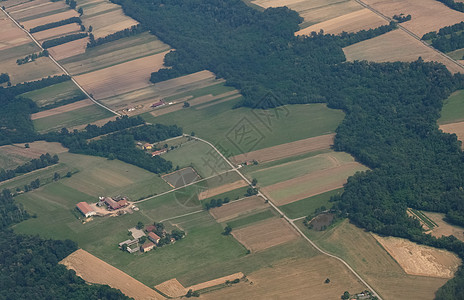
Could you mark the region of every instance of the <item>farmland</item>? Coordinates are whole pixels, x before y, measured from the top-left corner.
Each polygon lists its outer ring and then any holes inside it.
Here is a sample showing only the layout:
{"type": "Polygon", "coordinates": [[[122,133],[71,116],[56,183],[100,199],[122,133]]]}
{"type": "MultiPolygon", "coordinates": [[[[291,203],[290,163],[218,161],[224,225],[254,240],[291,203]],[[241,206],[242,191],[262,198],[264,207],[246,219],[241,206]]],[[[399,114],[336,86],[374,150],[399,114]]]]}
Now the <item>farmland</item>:
{"type": "Polygon", "coordinates": [[[448,223],[444,220],[444,214],[438,213],[427,212],[423,212],[427,217],[431,219],[432,223],[433,221],[437,226],[432,229],[429,233],[436,237],[447,236],[454,235],[454,236],[462,241],[464,241],[464,228],[448,223]]]}
{"type": "Polygon", "coordinates": [[[31,160],[31,159],[38,158],[43,154],[47,153],[54,154],[62,153],[68,150],[62,147],[59,143],[48,143],[39,141],[29,144],[29,148],[25,148],[24,144],[5,145],[0,147],[0,164],[1,168],[8,169],[14,168],[31,160]]]}
{"type": "Polygon", "coordinates": [[[299,220],[299,227],[317,244],[330,253],[337,255],[349,263],[367,282],[375,287],[380,296],[386,299],[393,299],[398,298],[403,299],[433,299],[435,291],[445,283],[448,279],[432,277],[408,275],[401,267],[377,241],[371,234],[349,223],[347,219],[338,223],[325,231],[319,232],[306,229],[299,220]],[[411,286],[416,287],[411,290],[411,286]]]}
{"type": "Polygon", "coordinates": [[[241,217],[241,216],[262,211],[270,207],[265,203],[263,199],[257,196],[253,196],[255,197],[250,197],[243,200],[238,201],[216,208],[210,209],[211,215],[215,218],[217,222],[222,223],[232,219],[241,217]]]}
{"type": "Polygon", "coordinates": [[[323,206],[329,209],[331,205],[329,201],[331,196],[342,194],[343,190],[341,187],[340,189],[331,190],[331,191],[320,194],[304,199],[287,204],[280,207],[281,210],[290,218],[298,218],[306,216],[312,214],[317,209],[323,206]]]}
{"type": "Polygon", "coordinates": [[[83,93],[76,87],[72,81],[68,81],[61,83],[22,94],[21,96],[33,100],[40,107],[47,105],[56,103],[65,100],[77,97],[85,97],[83,93]]]}

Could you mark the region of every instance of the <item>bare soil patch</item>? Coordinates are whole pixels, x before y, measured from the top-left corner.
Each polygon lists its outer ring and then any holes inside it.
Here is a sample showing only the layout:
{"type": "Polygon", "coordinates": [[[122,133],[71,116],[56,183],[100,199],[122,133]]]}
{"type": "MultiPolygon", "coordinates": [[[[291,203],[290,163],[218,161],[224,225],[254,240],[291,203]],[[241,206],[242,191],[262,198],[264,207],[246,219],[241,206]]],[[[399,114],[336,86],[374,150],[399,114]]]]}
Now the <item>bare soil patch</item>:
{"type": "Polygon", "coordinates": [[[159,290],[159,291],[168,296],[174,298],[180,297],[185,295],[188,291],[176,278],[175,278],[164,282],[155,286],[155,289],[159,290]]]}
{"type": "Polygon", "coordinates": [[[35,113],[31,115],[31,119],[34,120],[59,114],[66,112],[67,112],[80,108],[88,106],[93,105],[92,101],[88,99],[83,100],[79,101],[69,104],[65,105],[55,108],[35,113]]]}
{"type": "Polygon", "coordinates": [[[152,289],[116,268],[110,265],[82,249],[78,249],[60,262],[68,268],[74,270],[78,276],[91,283],[102,284],[106,284],[112,287],[121,290],[126,295],[135,299],[147,299],[160,300],[165,298],[152,289]]]}
{"type": "Polygon", "coordinates": [[[208,191],[206,191],[200,192],[198,196],[199,200],[201,200],[221,194],[229,191],[237,189],[241,187],[247,186],[247,183],[243,180],[238,180],[238,181],[227,184],[214,188],[208,189],[208,191]]]}
{"type": "Polygon", "coordinates": [[[70,42],[53,47],[52,47],[48,49],[50,53],[56,60],[60,60],[73,56],[84,53],[85,51],[86,46],[88,42],[88,38],[83,38],[81,39],[75,40],[70,42]]]}
{"type": "Polygon", "coordinates": [[[207,293],[201,295],[202,299],[220,300],[239,299],[254,299],[258,300],[279,299],[340,299],[340,296],[347,290],[352,292],[364,290],[365,288],[344,265],[338,261],[326,256],[319,255],[308,259],[286,260],[270,267],[267,267],[247,275],[248,280],[227,288],[207,293]],[[330,284],[324,284],[325,278],[330,278],[330,284]]]}
{"type": "Polygon", "coordinates": [[[74,10],[70,10],[64,12],[36,19],[24,22],[23,21],[21,25],[22,25],[28,30],[32,28],[37,26],[59,21],[67,19],[73,17],[77,17],[80,15],[74,10]]]}
{"type": "Polygon", "coordinates": [[[0,50],[6,49],[27,43],[31,41],[29,37],[10,20],[4,13],[0,13],[0,50]]]}
{"type": "Polygon", "coordinates": [[[266,209],[270,206],[263,201],[265,200],[258,196],[253,196],[242,200],[238,201],[227,204],[220,207],[214,208],[209,210],[210,214],[220,223],[239,217],[239,216],[266,209]]]}
{"type": "Polygon", "coordinates": [[[272,218],[254,224],[249,226],[232,231],[232,235],[248,249],[254,252],[260,251],[295,240],[300,236],[291,225],[281,218],[272,218]]]}
{"type": "Polygon", "coordinates": [[[77,23],[73,23],[71,24],[67,24],[59,27],[33,33],[33,35],[37,40],[41,42],[47,39],[56,38],[60,36],[80,32],[80,27],[77,23]]]}
{"type": "Polygon", "coordinates": [[[95,98],[100,99],[117,95],[145,87],[151,85],[149,81],[151,73],[156,71],[163,67],[164,57],[168,52],[168,51],[131,61],[107,68],[82,75],[76,76],[75,78],[88,92],[92,93],[95,98]]]}
{"type": "Polygon", "coordinates": [[[426,276],[444,278],[452,278],[462,261],[453,253],[443,250],[416,244],[404,239],[389,237],[383,237],[373,234],[376,239],[385,249],[399,264],[403,268],[406,273],[413,275],[426,276]]]}
{"type": "Polygon", "coordinates": [[[464,149],[464,122],[456,122],[458,123],[453,123],[441,125],[439,127],[441,130],[447,133],[452,133],[456,134],[458,139],[463,143],[460,147],[464,149]]]}
{"type": "Polygon", "coordinates": [[[453,63],[419,41],[410,36],[405,32],[401,30],[395,30],[380,36],[357,43],[344,48],[342,48],[348,61],[363,60],[378,62],[388,62],[401,61],[408,62],[417,60],[420,57],[426,61],[435,61],[444,64],[451,73],[464,72],[463,68],[453,63]]]}
{"type": "Polygon", "coordinates": [[[432,230],[426,233],[431,233],[434,237],[448,236],[452,235],[464,242],[464,228],[458,226],[452,225],[444,221],[444,214],[438,213],[427,212],[423,212],[425,215],[435,222],[438,226],[439,227],[436,227],[432,230]]]}
{"type": "Polygon", "coordinates": [[[388,22],[378,15],[374,13],[370,10],[366,8],[361,10],[360,10],[325,21],[305,28],[295,33],[297,35],[308,35],[312,32],[318,32],[321,30],[328,34],[339,34],[344,31],[347,32],[357,32],[361,30],[367,30],[372,28],[376,28],[383,25],[388,25],[388,22]]]}
{"type": "Polygon", "coordinates": [[[400,24],[420,37],[427,32],[438,30],[443,27],[464,21],[464,14],[452,9],[437,1],[433,0],[423,0],[419,1],[415,0],[366,0],[363,2],[391,18],[393,15],[402,13],[406,15],[410,14],[413,18],[411,20],[400,24]]]}
{"type": "Polygon", "coordinates": [[[259,162],[265,162],[282,159],[288,157],[299,155],[304,153],[327,149],[329,149],[333,142],[335,134],[329,134],[320,136],[283,144],[267,148],[246,153],[231,157],[230,159],[233,163],[238,164],[248,161],[255,160],[259,162]]]}
{"type": "Polygon", "coordinates": [[[240,279],[244,277],[245,276],[242,272],[238,272],[230,275],[219,278],[205,282],[195,285],[188,287],[187,290],[192,289],[193,291],[197,291],[203,289],[211,287],[225,283],[227,281],[232,281],[236,279],[240,279]]]}

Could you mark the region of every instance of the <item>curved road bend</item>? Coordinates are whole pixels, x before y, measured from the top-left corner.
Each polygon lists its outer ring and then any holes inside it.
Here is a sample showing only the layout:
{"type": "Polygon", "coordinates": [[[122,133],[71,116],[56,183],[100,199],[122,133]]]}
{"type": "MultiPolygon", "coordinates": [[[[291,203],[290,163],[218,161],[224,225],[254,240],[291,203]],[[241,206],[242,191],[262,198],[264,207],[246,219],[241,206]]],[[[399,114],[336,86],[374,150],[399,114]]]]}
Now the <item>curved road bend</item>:
{"type": "MultiPolygon", "coordinates": [[[[378,294],[358,273],[346,262],[341,258],[325,251],[320,248],[301,231],[295,224],[293,220],[289,218],[274,204],[264,195],[258,190],[258,195],[267,201],[286,221],[290,223],[293,228],[306,240],[318,251],[323,254],[338,260],[344,264],[357,278],[361,282],[380,300],[383,300],[378,294]]],[[[192,138],[203,142],[210,146],[231,166],[232,170],[235,170],[241,178],[251,186],[251,182],[218,150],[214,145],[209,142],[198,137],[192,136],[192,138]]]]}
{"type": "MultiPolygon", "coordinates": [[[[397,24],[398,28],[402,30],[412,37],[419,41],[426,46],[436,52],[440,55],[453,63],[463,69],[464,69],[464,65],[457,61],[453,59],[444,53],[435,48],[431,45],[422,40],[421,39],[421,38],[411,31],[403,26],[399,23],[397,24]]],[[[379,11],[369,5],[365,3],[360,0],[355,0],[357,3],[366,8],[370,10],[384,19],[389,22],[394,21],[393,19],[385,15],[379,11]]]]}
{"type": "MultiPolygon", "coordinates": [[[[122,116],[120,114],[108,107],[102,104],[96,100],[79,84],[65,68],[61,65],[50,55],[49,54],[49,58],[67,75],[70,76],[71,79],[74,84],[93,102],[99,106],[105,109],[118,116],[122,116]]],[[[14,24],[27,34],[35,43],[42,51],[45,50],[39,42],[25,29],[13,18],[4,9],[0,7],[0,9],[10,20],[14,22],[14,24]]]]}

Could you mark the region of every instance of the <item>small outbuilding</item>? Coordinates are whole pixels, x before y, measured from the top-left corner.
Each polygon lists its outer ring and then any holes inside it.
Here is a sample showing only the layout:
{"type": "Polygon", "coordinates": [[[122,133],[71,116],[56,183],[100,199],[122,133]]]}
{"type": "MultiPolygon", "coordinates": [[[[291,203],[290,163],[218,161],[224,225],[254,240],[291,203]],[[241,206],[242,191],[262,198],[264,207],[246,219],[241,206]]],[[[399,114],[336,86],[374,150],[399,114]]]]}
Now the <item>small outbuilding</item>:
{"type": "Polygon", "coordinates": [[[90,217],[91,216],[96,215],[96,212],[88,203],[84,202],[79,202],[76,206],[81,213],[86,217],[90,217]]]}
{"type": "Polygon", "coordinates": [[[141,247],[141,251],[143,252],[147,252],[151,250],[155,247],[155,244],[151,242],[150,242],[143,244],[141,247]]]}

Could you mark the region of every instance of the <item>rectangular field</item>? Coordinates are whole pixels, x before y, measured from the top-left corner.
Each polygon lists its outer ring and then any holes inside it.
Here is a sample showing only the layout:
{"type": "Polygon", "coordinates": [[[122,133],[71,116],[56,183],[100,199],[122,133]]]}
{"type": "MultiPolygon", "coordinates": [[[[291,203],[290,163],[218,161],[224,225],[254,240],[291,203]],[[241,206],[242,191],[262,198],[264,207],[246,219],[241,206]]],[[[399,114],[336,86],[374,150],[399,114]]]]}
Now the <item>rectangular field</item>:
{"type": "Polygon", "coordinates": [[[37,141],[29,144],[29,148],[25,148],[25,144],[17,144],[1,146],[0,149],[0,168],[6,169],[10,169],[14,168],[31,160],[31,159],[38,158],[43,154],[47,153],[54,154],[65,152],[68,150],[63,147],[58,143],[48,143],[41,141],[37,141]]]}
{"type": "Polygon", "coordinates": [[[174,188],[178,188],[194,182],[200,179],[201,178],[197,173],[192,167],[188,167],[163,176],[162,177],[170,186],[174,188]]]}
{"type": "Polygon", "coordinates": [[[65,105],[55,108],[38,112],[31,115],[31,120],[36,120],[53,116],[59,115],[63,113],[71,112],[78,109],[84,108],[88,106],[94,105],[94,104],[90,99],[86,99],[84,100],[79,101],[69,104],[65,105]]]}
{"type": "Polygon", "coordinates": [[[258,196],[254,196],[242,200],[233,202],[229,204],[224,205],[220,207],[211,209],[209,211],[211,215],[215,218],[218,223],[222,223],[239,217],[245,215],[261,211],[271,207],[267,204],[266,204],[262,198],[258,196]]]}
{"type": "Polygon", "coordinates": [[[115,7],[111,10],[109,9],[105,12],[92,15],[83,15],[82,20],[87,29],[91,25],[93,28],[93,33],[96,38],[100,38],[124,29],[129,28],[134,25],[138,24],[138,22],[127,16],[123,12],[119,5],[112,4],[108,1],[101,1],[109,4],[108,6],[115,7]]]}
{"type": "Polygon", "coordinates": [[[149,80],[151,73],[163,67],[164,57],[167,52],[160,53],[121,64],[75,77],[76,81],[97,99],[106,98],[145,87],[150,85],[149,80]]]}
{"type": "Polygon", "coordinates": [[[41,1],[33,1],[29,2],[37,4],[20,9],[16,8],[8,10],[13,18],[20,21],[26,19],[32,20],[33,19],[39,17],[44,13],[62,10],[70,10],[69,6],[63,1],[51,2],[52,1],[47,2],[41,1]]]}
{"type": "Polygon", "coordinates": [[[67,81],[36,90],[22,94],[20,96],[33,100],[40,107],[58,102],[75,97],[84,96],[83,92],[71,81],[67,81]]]}
{"type": "Polygon", "coordinates": [[[210,188],[206,191],[201,193],[198,196],[200,201],[201,200],[202,200],[229,192],[242,187],[248,186],[248,184],[243,180],[241,179],[236,181],[219,186],[218,187],[210,188]]]}
{"type": "MultiPolygon", "coordinates": [[[[32,40],[19,28],[2,12],[0,14],[0,50],[11,48],[17,46],[28,43],[32,40]]],[[[4,58],[0,53],[0,57],[4,58]]]]}
{"type": "Polygon", "coordinates": [[[70,8],[70,10],[56,14],[35,19],[23,22],[21,24],[25,29],[29,30],[34,27],[63,20],[73,17],[78,17],[79,15],[76,10],[71,10],[70,8]]]}
{"type": "Polygon", "coordinates": [[[315,210],[323,206],[324,206],[328,209],[333,205],[329,201],[332,196],[338,195],[343,192],[343,188],[340,188],[304,199],[287,204],[279,207],[289,218],[298,218],[306,216],[313,214],[315,210]]]}
{"type": "Polygon", "coordinates": [[[2,71],[9,74],[12,85],[28,81],[32,81],[41,79],[45,77],[57,75],[62,75],[64,72],[47,57],[40,57],[34,61],[21,65],[17,65],[16,60],[17,58],[2,61],[2,71]]]}
{"type": "Polygon", "coordinates": [[[81,54],[85,52],[86,46],[89,40],[87,37],[76,40],[50,48],[48,49],[51,55],[52,56],[57,60],[59,60],[81,54]]]}
{"type": "Polygon", "coordinates": [[[34,33],[33,35],[39,42],[43,42],[45,40],[55,38],[66,35],[80,32],[80,26],[75,23],[71,23],[73,24],[68,24],[58,27],[45,30],[34,33]]]}

